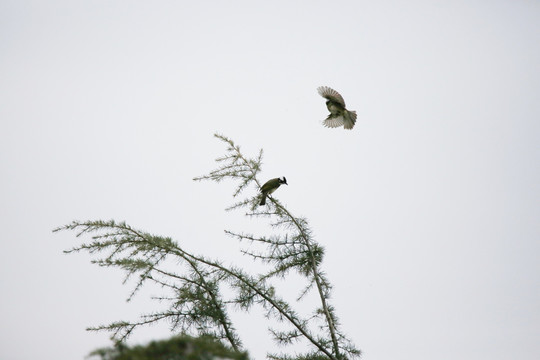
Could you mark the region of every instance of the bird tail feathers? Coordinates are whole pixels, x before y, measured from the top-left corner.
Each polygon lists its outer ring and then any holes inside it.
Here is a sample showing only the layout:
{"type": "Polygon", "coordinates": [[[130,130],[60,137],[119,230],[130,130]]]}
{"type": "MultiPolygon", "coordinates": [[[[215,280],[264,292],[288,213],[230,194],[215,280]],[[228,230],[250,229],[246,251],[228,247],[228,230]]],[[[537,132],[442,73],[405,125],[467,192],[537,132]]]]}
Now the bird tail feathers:
{"type": "Polygon", "coordinates": [[[357,115],[356,111],[350,111],[346,110],[344,114],[344,128],[349,130],[353,128],[356,122],[357,116],[357,115]]]}

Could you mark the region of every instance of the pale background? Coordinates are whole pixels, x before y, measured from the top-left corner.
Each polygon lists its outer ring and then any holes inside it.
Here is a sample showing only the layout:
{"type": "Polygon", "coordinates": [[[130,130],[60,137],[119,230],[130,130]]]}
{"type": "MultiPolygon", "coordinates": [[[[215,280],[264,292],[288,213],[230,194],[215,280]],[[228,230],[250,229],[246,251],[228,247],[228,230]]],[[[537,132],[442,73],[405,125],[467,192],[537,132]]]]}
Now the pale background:
{"type": "MultiPolygon", "coordinates": [[[[296,214],[306,216],[327,254],[323,266],[334,286],[333,299],[344,330],[369,360],[432,359],[540,359],[540,231],[539,227],[540,5],[538,1],[66,1],[1,1],[0,6],[0,223],[1,234],[0,359],[82,359],[90,350],[110,344],[106,333],[87,333],[84,327],[126,319],[156,308],[145,291],[129,305],[124,301],[130,290],[121,285],[122,273],[90,265],[88,255],[64,255],[62,251],[80,242],[70,233],[52,234],[51,229],[77,219],[125,220],[132,226],[173,238],[191,251],[242,263],[222,229],[238,230],[239,215],[222,211],[231,202],[232,184],[195,183],[190,179],[214,169],[213,159],[223,154],[224,147],[211,135],[216,131],[233,138],[249,156],[264,148],[263,179],[286,175],[289,185],[274,194],[296,214]],[[350,109],[358,111],[358,122],[352,131],[324,128],[321,123],[328,113],[316,89],[323,84],[340,91],[350,109]]],[[[237,316],[244,343],[255,359],[263,359],[266,350],[275,350],[253,316],[237,316]]],[[[135,333],[133,344],[169,337],[166,325],[135,333]]]]}

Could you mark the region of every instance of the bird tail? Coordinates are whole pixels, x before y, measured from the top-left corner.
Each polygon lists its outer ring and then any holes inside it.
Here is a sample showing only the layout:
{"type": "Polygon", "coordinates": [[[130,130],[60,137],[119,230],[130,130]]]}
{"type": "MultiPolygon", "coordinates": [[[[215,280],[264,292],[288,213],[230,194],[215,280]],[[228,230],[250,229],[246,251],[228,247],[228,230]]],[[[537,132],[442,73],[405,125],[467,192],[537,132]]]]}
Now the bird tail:
{"type": "Polygon", "coordinates": [[[353,128],[356,122],[357,116],[356,111],[351,111],[345,110],[343,118],[344,118],[344,128],[349,130],[353,128]]]}
{"type": "Polygon", "coordinates": [[[262,206],[266,204],[266,196],[267,195],[263,194],[261,200],[259,204],[259,206],[262,206]]]}

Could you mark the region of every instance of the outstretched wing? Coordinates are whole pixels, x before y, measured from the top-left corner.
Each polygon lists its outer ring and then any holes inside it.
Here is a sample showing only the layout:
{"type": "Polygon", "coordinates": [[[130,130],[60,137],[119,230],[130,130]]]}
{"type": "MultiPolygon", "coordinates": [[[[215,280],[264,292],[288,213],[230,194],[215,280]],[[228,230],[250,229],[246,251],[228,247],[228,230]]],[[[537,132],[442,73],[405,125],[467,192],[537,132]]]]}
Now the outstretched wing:
{"type": "Polygon", "coordinates": [[[344,125],[344,119],[342,115],[338,115],[336,116],[331,114],[328,118],[323,121],[324,126],[331,128],[334,128],[339,127],[344,125]]]}
{"type": "Polygon", "coordinates": [[[345,108],[345,103],[343,98],[338,92],[331,88],[326,86],[322,86],[317,89],[319,94],[323,97],[331,101],[332,101],[336,102],[340,104],[345,108]]]}

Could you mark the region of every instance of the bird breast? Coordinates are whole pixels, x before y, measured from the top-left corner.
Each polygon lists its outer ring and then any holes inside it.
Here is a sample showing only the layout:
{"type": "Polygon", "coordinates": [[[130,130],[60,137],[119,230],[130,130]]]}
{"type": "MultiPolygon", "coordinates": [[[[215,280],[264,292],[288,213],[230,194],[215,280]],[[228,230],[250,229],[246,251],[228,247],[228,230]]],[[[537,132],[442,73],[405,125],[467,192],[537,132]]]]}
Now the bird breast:
{"type": "Polygon", "coordinates": [[[341,112],[342,111],[342,107],[335,103],[331,101],[327,101],[326,103],[327,107],[331,114],[337,114],[341,112]]]}

